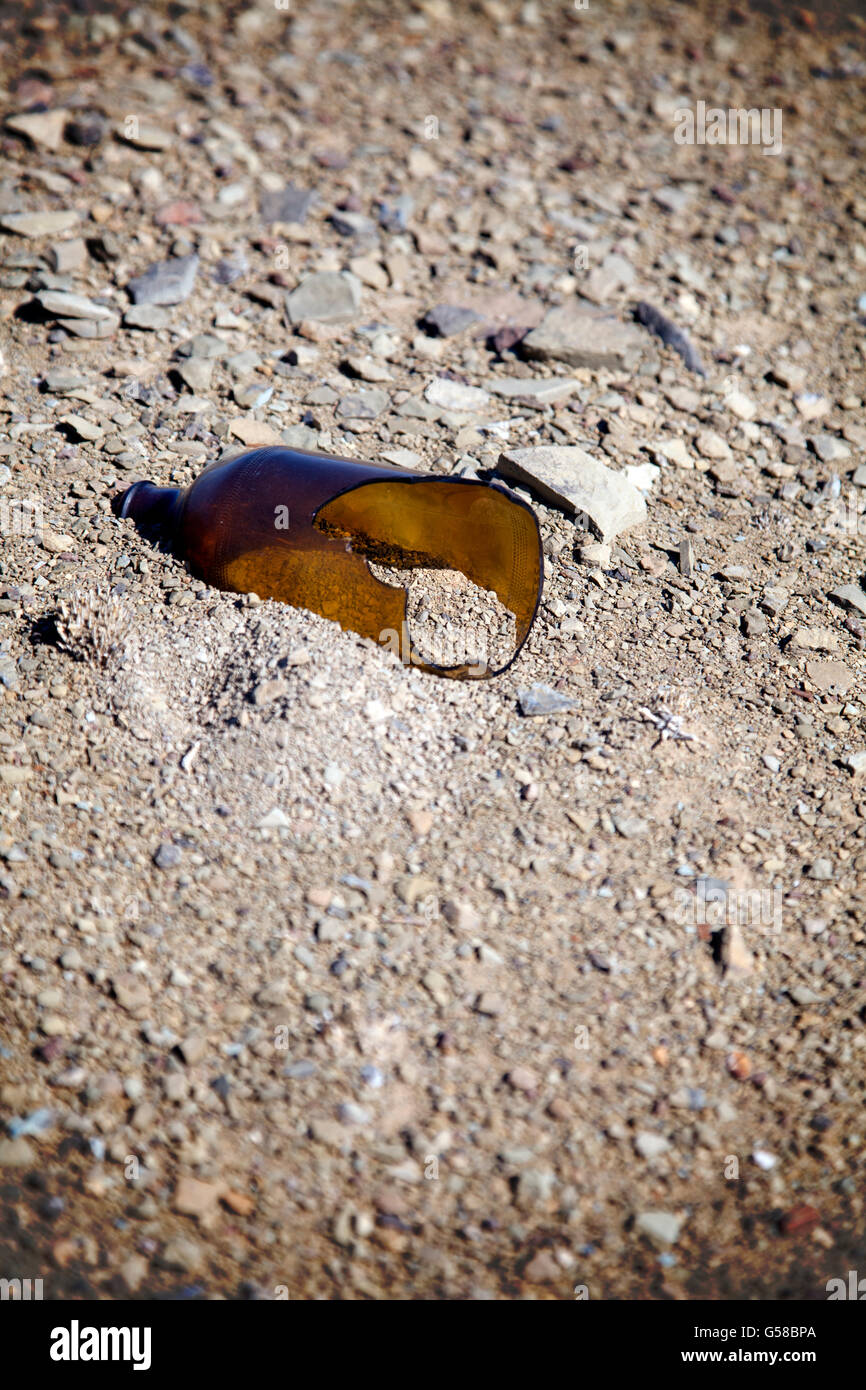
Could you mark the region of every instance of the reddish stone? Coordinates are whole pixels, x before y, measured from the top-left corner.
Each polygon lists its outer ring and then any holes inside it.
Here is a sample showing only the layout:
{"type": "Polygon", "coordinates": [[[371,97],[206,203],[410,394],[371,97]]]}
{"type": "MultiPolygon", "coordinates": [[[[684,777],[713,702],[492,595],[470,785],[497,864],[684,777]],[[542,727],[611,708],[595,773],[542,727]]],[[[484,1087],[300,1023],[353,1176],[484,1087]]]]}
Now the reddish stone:
{"type": "Polygon", "coordinates": [[[746,1080],[750,1076],[752,1068],[750,1059],[745,1053],[739,1050],[734,1050],[727,1054],[726,1063],[729,1073],[738,1080],[746,1080]]]}
{"type": "Polygon", "coordinates": [[[780,1229],[782,1234],[789,1235],[809,1230],[820,1222],[820,1213],[814,1208],[806,1204],[800,1204],[787,1212],[780,1218],[780,1229]]]}
{"type": "Polygon", "coordinates": [[[175,200],[159,208],[154,215],[154,221],[159,226],[184,226],[201,223],[203,219],[201,211],[197,204],[191,201],[183,200],[175,200]]]}
{"type": "Polygon", "coordinates": [[[16,101],[27,109],[42,106],[47,108],[52,106],[54,101],[54,91],[52,86],[38,78],[28,77],[20,79],[15,88],[16,101]]]}

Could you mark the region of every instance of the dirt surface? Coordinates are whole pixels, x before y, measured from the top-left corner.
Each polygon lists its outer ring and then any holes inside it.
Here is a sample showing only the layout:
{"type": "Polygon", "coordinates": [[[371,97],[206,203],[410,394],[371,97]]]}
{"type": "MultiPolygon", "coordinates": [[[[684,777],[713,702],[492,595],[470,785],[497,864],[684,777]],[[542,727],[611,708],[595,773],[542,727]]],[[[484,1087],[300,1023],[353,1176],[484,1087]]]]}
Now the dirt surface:
{"type": "Polygon", "coordinates": [[[863,1265],[866,1044],[866,619],[855,595],[866,571],[865,26],[854,6],[812,12],[657,3],[312,4],[146,6],[98,12],[0,7],[4,83],[0,179],[0,530],[0,1107],[0,1277],[43,1277],[46,1298],[825,1299],[825,1283],[863,1265]],[[502,449],[578,445],[619,472],[641,464],[648,519],[604,545],[526,488],[544,533],[546,580],[538,620],[516,664],[495,681],[458,683],[424,675],[316,615],[215,591],[110,509],[110,498],[138,477],[184,486],[226,449],[279,441],[444,473],[494,478],[502,449]],[[604,369],[578,365],[573,345],[539,361],[523,341],[550,309],[582,296],[626,325],[647,301],[687,335],[707,375],[640,325],[634,361],[604,369]],[[781,111],[783,146],[677,144],[674,110],[697,103],[781,111]],[[127,286],[155,263],[183,259],[178,302],[134,306],[127,286]],[[563,378],[554,403],[495,393],[502,378],[563,378]],[[339,323],[313,317],[323,270],[354,300],[339,323]]]}

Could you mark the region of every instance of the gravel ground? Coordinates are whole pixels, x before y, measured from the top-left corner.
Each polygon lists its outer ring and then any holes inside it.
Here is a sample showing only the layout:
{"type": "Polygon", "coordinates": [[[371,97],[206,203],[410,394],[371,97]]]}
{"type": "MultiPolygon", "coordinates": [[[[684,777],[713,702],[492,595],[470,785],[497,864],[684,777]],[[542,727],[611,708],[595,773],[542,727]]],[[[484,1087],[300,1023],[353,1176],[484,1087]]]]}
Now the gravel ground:
{"type": "Polygon", "coordinates": [[[49,8],[0,9],[4,124],[0,138],[0,532],[0,1276],[44,1278],[46,1298],[364,1298],[824,1298],[826,1281],[862,1264],[866,1072],[866,572],[865,23],[856,13],[665,3],[312,3],[273,5],[159,4],[62,15],[49,8]],[[503,450],[580,447],[643,489],[647,520],[607,539],[527,486],[544,534],[546,581],[539,618],[515,666],[489,683],[437,680],[313,614],[213,590],[109,507],[136,477],[182,486],[229,448],[282,442],[437,472],[499,478],[503,450]],[[780,111],[783,146],[677,144],[674,111],[697,103],[780,111]],[[661,311],[692,347],[654,335],[639,302],[661,311]]]}

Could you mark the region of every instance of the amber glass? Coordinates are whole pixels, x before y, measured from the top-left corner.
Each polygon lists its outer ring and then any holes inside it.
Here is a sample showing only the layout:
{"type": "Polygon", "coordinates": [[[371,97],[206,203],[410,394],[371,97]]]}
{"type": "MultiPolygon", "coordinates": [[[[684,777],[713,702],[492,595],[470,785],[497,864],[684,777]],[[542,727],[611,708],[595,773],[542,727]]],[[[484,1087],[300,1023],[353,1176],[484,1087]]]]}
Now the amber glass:
{"type": "Polygon", "coordinates": [[[533,510],[495,484],[416,473],[388,464],[373,464],[283,448],[262,448],[211,465],[183,492],[139,482],[115,500],[115,510],[144,526],[161,523],[175,550],[201,578],[223,590],[254,593],[314,611],[376,642],[390,643],[397,632],[404,661],[433,673],[461,679],[497,675],[514,661],[530,630],[539,601],[543,577],[541,538],[533,510]],[[516,618],[516,647],[510,660],[496,671],[485,664],[438,666],[425,662],[403,638],[406,633],[406,591],[383,583],[371,573],[367,559],[405,569],[419,566],[460,570],[478,586],[493,591],[516,618]]]}

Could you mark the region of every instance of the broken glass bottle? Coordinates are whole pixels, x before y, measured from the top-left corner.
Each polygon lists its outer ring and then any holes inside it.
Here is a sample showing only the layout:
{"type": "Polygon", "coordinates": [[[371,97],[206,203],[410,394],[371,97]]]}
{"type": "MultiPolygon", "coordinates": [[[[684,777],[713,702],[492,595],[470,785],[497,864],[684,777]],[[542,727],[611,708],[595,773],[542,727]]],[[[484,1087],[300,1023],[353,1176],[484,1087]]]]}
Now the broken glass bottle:
{"type": "Polygon", "coordinates": [[[187,489],[165,488],[141,480],[113,500],[115,514],[133,519],[143,530],[158,527],[174,551],[200,578],[220,589],[276,599],[318,613],[365,637],[395,649],[406,663],[449,678],[484,678],[499,674],[513,662],[528,635],[538,607],[543,579],[542,546],[537,520],[530,507],[494,482],[418,473],[389,463],[374,464],[278,447],[251,450],[209,465],[187,489]],[[495,667],[483,656],[449,665],[426,660],[416,648],[406,622],[406,591],[381,581],[371,571],[368,562],[402,571],[418,568],[458,570],[482,589],[491,590],[514,617],[515,648],[509,659],[495,667]]]}

